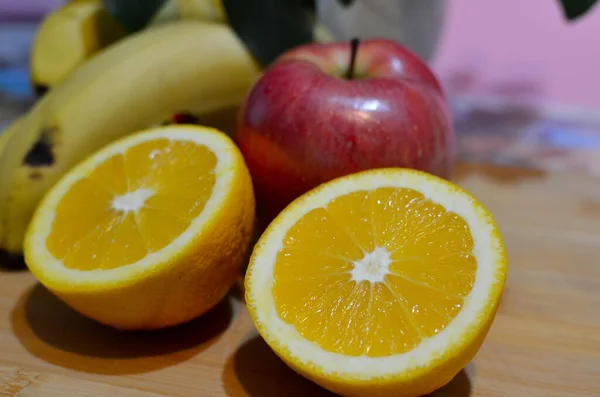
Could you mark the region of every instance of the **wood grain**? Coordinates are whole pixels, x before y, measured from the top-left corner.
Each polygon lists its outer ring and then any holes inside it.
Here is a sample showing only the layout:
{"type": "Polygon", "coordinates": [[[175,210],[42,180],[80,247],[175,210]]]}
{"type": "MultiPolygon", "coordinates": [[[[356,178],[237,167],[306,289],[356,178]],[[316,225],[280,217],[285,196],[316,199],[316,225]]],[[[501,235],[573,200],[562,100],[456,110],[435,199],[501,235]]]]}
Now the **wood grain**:
{"type": "MultiPolygon", "coordinates": [[[[505,293],[494,326],[476,358],[450,385],[434,394],[438,397],[600,396],[600,181],[581,174],[550,174],[472,165],[459,167],[455,179],[480,199],[494,214],[505,237],[509,258],[509,275],[505,293]]],[[[293,373],[277,358],[257,335],[242,301],[239,287],[210,313],[186,325],[154,333],[122,333],[99,325],[78,315],[41,287],[28,272],[0,272],[0,396],[38,397],[118,396],[129,397],[182,396],[257,397],[333,396],[293,373]]]]}

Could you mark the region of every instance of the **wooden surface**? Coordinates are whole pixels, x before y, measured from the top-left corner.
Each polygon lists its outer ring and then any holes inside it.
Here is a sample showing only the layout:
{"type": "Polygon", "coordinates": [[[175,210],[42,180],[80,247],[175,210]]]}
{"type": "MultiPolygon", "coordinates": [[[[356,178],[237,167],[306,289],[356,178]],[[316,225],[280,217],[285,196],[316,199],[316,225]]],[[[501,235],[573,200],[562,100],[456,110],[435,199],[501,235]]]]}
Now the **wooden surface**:
{"type": "MultiPolygon", "coordinates": [[[[475,360],[448,386],[434,395],[447,397],[516,396],[600,396],[600,180],[577,174],[546,174],[484,167],[464,166],[458,170],[456,180],[473,193],[493,212],[505,237],[509,256],[509,275],[504,297],[491,332],[475,360]]],[[[320,397],[332,395],[296,375],[278,360],[256,333],[236,287],[228,299],[207,315],[184,326],[155,333],[120,333],[96,324],[78,315],[51,295],[26,272],[1,272],[0,277],[0,396],[38,397],[123,396],[141,397],[160,396],[296,397],[301,396],[320,397]]]]}

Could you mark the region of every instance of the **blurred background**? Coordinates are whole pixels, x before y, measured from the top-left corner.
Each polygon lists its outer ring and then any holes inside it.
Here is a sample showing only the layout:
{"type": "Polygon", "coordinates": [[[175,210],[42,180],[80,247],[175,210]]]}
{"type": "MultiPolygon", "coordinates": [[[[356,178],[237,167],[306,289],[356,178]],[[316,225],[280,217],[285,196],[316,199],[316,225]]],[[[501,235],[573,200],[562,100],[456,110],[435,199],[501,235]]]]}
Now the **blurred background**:
{"type": "MultiPolygon", "coordinates": [[[[600,66],[600,52],[593,51],[600,36],[600,6],[573,22],[567,22],[557,2],[545,0],[488,0],[484,1],[456,0],[362,0],[345,10],[334,0],[320,0],[317,4],[318,16],[337,38],[384,36],[399,40],[429,62],[441,80],[453,108],[455,125],[459,140],[459,157],[466,161],[479,161],[557,170],[576,169],[600,176],[600,80],[597,76],[600,66]]],[[[30,106],[34,99],[28,73],[28,56],[36,26],[46,14],[62,4],[62,0],[0,0],[0,129],[30,106]]]]}

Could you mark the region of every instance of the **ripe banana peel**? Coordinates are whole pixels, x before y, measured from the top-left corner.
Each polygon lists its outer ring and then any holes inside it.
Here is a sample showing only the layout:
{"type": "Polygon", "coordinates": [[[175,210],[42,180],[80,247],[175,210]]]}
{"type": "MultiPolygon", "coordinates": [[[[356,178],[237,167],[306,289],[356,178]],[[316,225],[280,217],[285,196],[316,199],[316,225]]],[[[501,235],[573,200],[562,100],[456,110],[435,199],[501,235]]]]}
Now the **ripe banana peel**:
{"type": "Polygon", "coordinates": [[[9,139],[12,137],[19,128],[20,123],[22,119],[22,117],[16,119],[3,130],[0,133],[0,156],[2,156],[3,151],[7,144],[9,139]]]}
{"type": "Polygon", "coordinates": [[[161,24],[168,23],[179,19],[180,13],[175,0],[166,0],[162,7],[159,8],[159,9],[148,24],[149,27],[157,26],[161,24]]]}
{"type": "Polygon", "coordinates": [[[138,32],[112,45],[77,69],[69,78],[42,97],[27,116],[20,121],[14,134],[7,143],[0,160],[0,252],[17,255],[21,252],[24,233],[38,202],[63,174],[94,151],[118,138],[163,122],[174,113],[188,113],[201,116],[239,105],[262,70],[232,30],[225,24],[194,21],[179,21],[138,32]]]}
{"type": "Polygon", "coordinates": [[[82,0],[67,3],[48,15],[42,22],[37,31],[31,50],[30,73],[33,85],[37,93],[41,94],[62,81],[79,66],[107,46],[123,38],[127,33],[123,27],[112,17],[104,7],[101,0],[82,0]]]}
{"type": "Polygon", "coordinates": [[[183,19],[191,19],[206,20],[224,22],[226,21],[226,13],[221,0],[174,0],[178,8],[180,17],[183,19]]]}

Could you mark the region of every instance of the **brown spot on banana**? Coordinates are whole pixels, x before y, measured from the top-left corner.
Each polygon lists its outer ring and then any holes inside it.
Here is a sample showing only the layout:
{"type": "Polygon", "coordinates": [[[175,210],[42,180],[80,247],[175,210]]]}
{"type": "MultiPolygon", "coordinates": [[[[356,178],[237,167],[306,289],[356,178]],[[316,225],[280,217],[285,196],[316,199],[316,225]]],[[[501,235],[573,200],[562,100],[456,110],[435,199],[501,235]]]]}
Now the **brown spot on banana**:
{"type": "Polygon", "coordinates": [[[45,93],[49,91],[49,90],[48,86],[39,84],[35,84],[34,87],[33,87],[36,98],[41,98],[45,93]]]}
{"type": "Polygon", "coordinates": [[[22,163],[27,166],[36,167],[45,167],[53,165],[55,161],[55,158],[53,152],[53,143],[51,137],[51,130],[44,130],[33,144],[24,157],[22,163]]]}
{"type": "Polygon", "coordinates": [[[34,171],[30,173],[29,178],[33,180],[36,180],[41,178],[43,174],[38,171],[34,171]]]}

